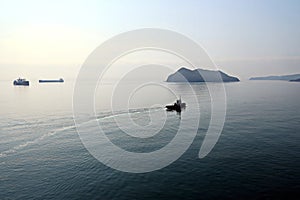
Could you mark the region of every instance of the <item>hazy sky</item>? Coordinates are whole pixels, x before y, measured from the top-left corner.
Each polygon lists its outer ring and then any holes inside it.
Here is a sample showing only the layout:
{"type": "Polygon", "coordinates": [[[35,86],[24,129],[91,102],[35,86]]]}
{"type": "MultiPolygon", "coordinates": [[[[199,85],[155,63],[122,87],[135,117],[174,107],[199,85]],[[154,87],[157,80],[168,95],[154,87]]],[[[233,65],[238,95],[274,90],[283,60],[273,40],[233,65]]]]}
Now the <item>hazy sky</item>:
{"type": "Polygon", "coordinates": [[[185,1],[179,0],[153,0],[149,1],[127,0],[108,0],[104,1],[96,0],[85,1],[31,0],[22,1],[12,0],[0,0],[0,80],[9,80],[21,76],[31,79],[59,77],[71,78],[76,76],[81,65],[89,54],[106,39],[123,32],[141,28],[161,28],[176,31],[189,37],[203,46],[221,70],[244,79],[257,75],[280,74],[300,73],[300,0],[293,0],[223,0],[213,1],[189,0],[185,1]]]}

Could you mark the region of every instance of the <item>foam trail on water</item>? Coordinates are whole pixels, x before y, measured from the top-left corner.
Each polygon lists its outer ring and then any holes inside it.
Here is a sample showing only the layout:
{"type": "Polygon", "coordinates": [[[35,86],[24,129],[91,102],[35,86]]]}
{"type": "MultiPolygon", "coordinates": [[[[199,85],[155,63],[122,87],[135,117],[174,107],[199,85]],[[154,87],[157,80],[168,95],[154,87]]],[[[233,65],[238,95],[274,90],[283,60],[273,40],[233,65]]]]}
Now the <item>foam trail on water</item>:
{"type": "Polygon", "coordinates": [[[111,113],[107,115],[102,116],[98,116],[97,119],[97,121],[102,120],[109,119],[115,117],[131,114],[137,114],[146,112],[150,111],[154,112],[152,111],[158,111],[164,108],[162,107],[154,107],[150,108],[144,108],[134,109],[130,109],[127,111],[119,111],[115,113],[111,113]]]}
{"type": "MultiPolygon", "coordinates": [[[[0,153],[0,158],[2,158],[7,156],[10,154],[16,153],[17,151],[22,149],[30,145],[35,144],[50,136],[56,135],[57,133],[77,127],[74,125],[71,126],[69,126],[57,129],[49,132],[33,140],[25,142],[8,150],[4,151],[0,153]]],[[[116,114],[111,114],[106,116],[98,117],[96,121],[103,120],[119,116],[126,115],[129,113],[132,114],[141,113],[149,111],[157,111],[163,108],[161,107],[156,107],[152,108],[146,108],[136,109],[132,109],[128,111],[124,111],[116,114]]],[[[90,122],[92,120],[88,121],[87,121],[79,125],[82,125],[90,122]]]]}
{"type": "Polygon", "coordinates": [[[69,126],[57,129],[49,132],[41,136],[40,137],[30,141],[25,142],[8,150],[4,151],[0,153],[0,158],[3,157],[5,157],[10,154],[15,153],[19,150],[20,150],[30,145],[37,143],[50,136],[56,135],[57,133],[74,128],[75,128],[75,125],[71,125],[73,126],[69,126]]]}

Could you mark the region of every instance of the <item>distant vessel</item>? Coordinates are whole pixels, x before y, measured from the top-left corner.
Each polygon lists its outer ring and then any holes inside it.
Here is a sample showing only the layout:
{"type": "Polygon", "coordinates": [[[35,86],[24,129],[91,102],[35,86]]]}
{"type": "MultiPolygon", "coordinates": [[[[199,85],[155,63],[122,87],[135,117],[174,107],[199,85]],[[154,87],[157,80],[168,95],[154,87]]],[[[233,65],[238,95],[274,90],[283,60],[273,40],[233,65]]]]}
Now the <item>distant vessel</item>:
{"type": "Polygon", "coordinates": [[[61,78],[57,80],[39,80],[39,83],[52,83],[57,82],[62,83],[65,81],[61,78]]]}
{"type": "Polygon", "coordinates": [[[177,100],[176,101],[173,105],[168,105],[164,106],[167,108],[167,111],[174,111],[181,112],[181,110],[186,108],[186,103],[183,103],[181,100],[181,98],[177,100]]]}
{"type": "Polygon", "coordinates": [[[29,85],[29,81],[28,81],[25,79],[18,78],[17,80],[14,80],[13,84],[16,85],[30,86],[29,85]]]}

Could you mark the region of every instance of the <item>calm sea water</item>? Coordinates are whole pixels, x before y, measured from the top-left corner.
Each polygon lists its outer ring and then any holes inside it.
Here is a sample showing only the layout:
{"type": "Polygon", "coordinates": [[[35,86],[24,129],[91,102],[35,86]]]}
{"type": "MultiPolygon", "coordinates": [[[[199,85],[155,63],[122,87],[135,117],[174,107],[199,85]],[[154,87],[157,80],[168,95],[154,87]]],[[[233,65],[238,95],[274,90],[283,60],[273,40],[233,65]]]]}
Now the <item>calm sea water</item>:
{"type": "MultiPolygon", "coordinates": [[[[74,82],[68,81],[63,84],[40,84],[32,82],[31,87],[13,87],[10,82],[0,81],[0,199],[160,199],[280,199],[290,197],[299,198],[300,190],[300,83],[251,81],[225,84],[227,99],[227,113],[225,125],[221,137],[212,151],[207,157],[199,160],[198,155],[210,118],[210,100],[208,92],[204,84],[196,84],[192,85],[201,103],[201,117],[197,135],[189,149],[176,161],[163,169],[149,173],[135,174],[117,171],[106,166],[95,159],[84,147],[76,131],[72,111],[72,96],[74,82]]],[[[125,112],[121,98],[117,98],[115,110],[112,114],[108,98],[100,98],[103,93],[110,91],[112,87],[107,83],[96,96],[96,115],[111,141],[126,150],[136,152],[149,152],[163,147],[173,138],[181,118],[174,112],[166,113],[161,106],[174,100],[176,96],[166,90],[153,87],[140,92],[129,104],[131,108],[130,113],[134,122],[141,125],[149,124],[149,111],[163,114],[168,119],[163,129],[156,135],[147,140],[133,140],[121,131],[114,122],[114,118],[120,116],[125,112]]],[[[187,103],[192,96],[185,84],[169,84],[163,83],[181,95],[187,103]]],[[[195,105],[188,104],[187,109],[181,114],[192,119],[191,110],[195,105]]],[[[129,83],[122,86],[124,90],[131,87],[129,83]]]]}

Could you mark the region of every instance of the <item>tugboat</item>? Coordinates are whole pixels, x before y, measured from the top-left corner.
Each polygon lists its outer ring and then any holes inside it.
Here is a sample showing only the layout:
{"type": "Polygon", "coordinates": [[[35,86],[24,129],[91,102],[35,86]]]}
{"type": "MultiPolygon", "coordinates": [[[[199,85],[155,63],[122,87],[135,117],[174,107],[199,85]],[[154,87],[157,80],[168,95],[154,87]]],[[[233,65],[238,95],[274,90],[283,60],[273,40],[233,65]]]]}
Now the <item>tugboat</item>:
{"type": "Polygon", "coordinates": [[[18,78],[17,80],[14,80],[13,84],[16,85],[29,86],[29,81],[28,81],[25,79],[18,78]]]}
{"type": "Polygon", "coordinates": [[[177,100],[176,101],[173,105],[167,105],[165,106],[167,110],[168,111],[172,111],[181,112],[181,110],[186,108],[186,103],[182,103],[181,98],[177,100]]]}

